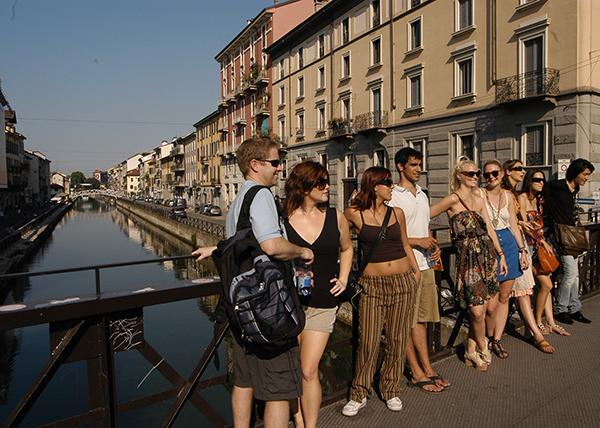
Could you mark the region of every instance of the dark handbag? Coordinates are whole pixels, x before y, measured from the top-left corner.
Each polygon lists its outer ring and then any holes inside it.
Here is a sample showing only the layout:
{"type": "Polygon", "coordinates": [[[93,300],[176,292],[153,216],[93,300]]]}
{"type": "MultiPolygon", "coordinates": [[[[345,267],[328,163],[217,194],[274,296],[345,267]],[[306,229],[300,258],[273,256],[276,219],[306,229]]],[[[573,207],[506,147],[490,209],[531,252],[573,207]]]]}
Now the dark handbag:
{"type": "Polygon", "coordinates": [[[541,245],[538,245],[537,250],[537,264],[536,268],[538,274],[543,275],[548,275],[552,273],[559,267],[560,263],[559,261],[553,252],[547,250],[545,246],[541,245]]]}
{"type": "Polygon", "coordinates": [[[348,301],[354,306],[359,296],[362,292],[363,288],[359,281],[366,266],[369,262],[381,240],[385,238],[388,223],[391,216],[392,208],[388,207],[379,232],[377,239],[374,244],[370,249],[367,255],[362,259],[358,269],[352,271],[349,275],[346,288],[339,298],[341,303],[348,301]]]}
{"type": "Polygon", "coordinates": [[[566,255],[577,256],[590,249],[589,242],[585,228],[581,226],[573,226],[565,224],[557,224],[556,226],[558,238],[561,245],[562,253],[566,255]]]}

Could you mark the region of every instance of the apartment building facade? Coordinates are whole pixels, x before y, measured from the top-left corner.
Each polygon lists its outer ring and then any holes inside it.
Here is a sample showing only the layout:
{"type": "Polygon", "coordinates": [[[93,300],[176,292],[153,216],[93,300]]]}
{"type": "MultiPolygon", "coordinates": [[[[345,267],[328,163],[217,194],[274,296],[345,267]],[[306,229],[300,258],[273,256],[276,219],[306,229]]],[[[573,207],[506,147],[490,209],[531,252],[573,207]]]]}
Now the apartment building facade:
{"type": "MultiPolygon", "coordinates": [[[[481,2],[473,0],[392,0],[333,0],[266,50],[272,58],[275,130],[288,144],[287,166],[308,158],[318,160],[328,167],[332,181],[331,200],[343,207],[356,185],[361,171],[373,165],[393,167],[393,154],[402,146],[410,145],[425,153],[425,170],[422,185],[429,188],[432,198],[443,197],[449,190],[449,170],[461,156],[466,156],[481,164],[489,159],[521,158],[528,167],[538,167],[550,174],[557,173],[559,160],[585,157],[596,163],[600,162],[600,69],[593,68],[600,55],[600,32],[590,24],[600,18],[600,5],[590,0],[516,0],[481,2]]],[[[582,193],[589,194],[600,186],[600,179],[592,179],[582,193]]]]}
{"type": "Polygon", "coordinates": [[[220,112],[219,131],[221,135],[220,150],[222,154],[221,164],[224,169],[223,177],[222,198],[225,208],[236,197],[237,190],[243,179],[237,170],[235,151],[241,142],[257,133],[269,134],[273,131],[271,80],[271,62],[264,50],[310,16],[325,2],[313,0],[290,0],[285,2],[276,2],[273,6],[263,9],[254,19],[250,20],[246,26],[215,58],[220,65],[220,74],[221,96],[218,106],[220,112]]]}
{"type": "Polygon", "coordinates": [[[215,110],[194,124],[197,143],[198,141],[196,178],[197,186],[197,194],[196,203],[206,203],[221,206],[222,200],[221,196],[223,192],[222,186],[227,186],[232,183],[225,184],[221,179],[221,133],[219,129],[221,114],[219,110],[215,110]]]}

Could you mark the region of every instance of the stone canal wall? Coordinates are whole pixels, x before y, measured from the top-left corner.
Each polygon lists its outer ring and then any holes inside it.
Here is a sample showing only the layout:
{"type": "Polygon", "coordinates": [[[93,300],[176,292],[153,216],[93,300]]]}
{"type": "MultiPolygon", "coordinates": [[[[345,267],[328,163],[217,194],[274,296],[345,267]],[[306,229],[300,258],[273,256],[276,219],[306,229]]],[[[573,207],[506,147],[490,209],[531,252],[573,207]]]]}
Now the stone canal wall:
{"type": "Polygon", "coordinates": [[[58,223],[71,208],[73,203],[69,202],[55,206],[7,236],[0,241],[0,275],[14,272],[28,260],[32,257],[41,245],[52,232],[58,223]]]}
{"type": "Polygon", "coordinates": [[[169,208],[141,202],[135,202],[123,199],[113,199],[117,207],[140,218],[158,228],[176,237],[194,248],[200,246],[209,246],[216,245],[221,238],[220,233],[224,226],[209,220],[193,218],[194,219],[175,220],[168,217],[169,208]]]}

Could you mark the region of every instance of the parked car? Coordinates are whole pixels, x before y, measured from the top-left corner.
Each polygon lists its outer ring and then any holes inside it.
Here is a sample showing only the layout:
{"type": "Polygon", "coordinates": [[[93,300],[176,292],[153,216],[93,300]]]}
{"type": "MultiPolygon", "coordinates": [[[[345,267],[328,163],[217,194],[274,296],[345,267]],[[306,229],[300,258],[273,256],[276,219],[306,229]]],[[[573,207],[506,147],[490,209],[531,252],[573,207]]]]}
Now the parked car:
{"type": "Polygon", "coordinates": [[[169,217],[173,219],[177,219],[186,218],[187,214],[184,207],[178,206],[173,208],[172,208],[169,213],[169,217]]]}
{"type": "Polygon", "coordinates": [[[210,204],[204,203],[200,203],[195,205],[194,211],[198,213],[204,213],[207,206],[210,206],[210,204]]]}
{"type": "Polygon", "coordinates": [[[213,216],[220,216],[222,215],[222,211],[220,207],[215,205],[211,205],[209,210],[208,215],[213,216]]]}
{"type": "Polygon", "coordinates": [[[187,203],[186,199],[182,198],[176,198],[175,201],[175,206],[180,206],[186,208],[187,208],[187,203]]]}

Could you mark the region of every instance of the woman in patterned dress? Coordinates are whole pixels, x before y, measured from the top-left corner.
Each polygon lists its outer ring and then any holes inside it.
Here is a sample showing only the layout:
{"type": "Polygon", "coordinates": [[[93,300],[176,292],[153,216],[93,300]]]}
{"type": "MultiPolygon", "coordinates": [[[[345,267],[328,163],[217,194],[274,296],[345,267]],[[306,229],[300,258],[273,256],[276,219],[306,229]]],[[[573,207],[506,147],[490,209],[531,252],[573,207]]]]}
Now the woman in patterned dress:
{"type": "Polygon", "coordinates": [[[539,169],[527,171],[523,181],[522,190],[518,198],[521,216],[524,220],[520,222],[523,228],[528,246],[533,259],[533,271],[539,287],[537,294],[535,309],[535,318],[537,326],[543,334],[549,334],[551,331],[564,336],[571,336],[562,326],[556,323],[553,314],[552,299],[550,295],[553,285],[550,275],[538,272],[537,249],[543,245],[550,253],[555,253],[554,249],[545,239],[543,231],[543,205],[542,192],[545,182],[545,173],[539,169]],[[548,325],[544,324],[542,318],[544,314],[548,325]]]}
{"type": "Polygon", "coordinates": [[[497,265],[501,274],[507,274],[506,262],[495,232],[489,220],[488,214],[481,197],[475,193],[481,172],[473,161],[466,158],[457,163],[453,171],[451,185],[452,193],[431,207],[431,218],[435,217],[445,211],[449,217],[452,239],[457,251],[456,262],[456,286],[461,306],[469,310],[470,323],[469,336],[465,351],[465,364],[476,367],[479,371],[486,371],[491,363],[491,356],[485,334],[485,318],[487,302],[498,293],[497,265]],[[495,256],[499,255],[499,264],[495,256]]]}

